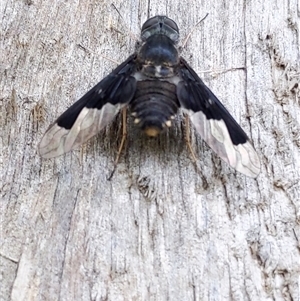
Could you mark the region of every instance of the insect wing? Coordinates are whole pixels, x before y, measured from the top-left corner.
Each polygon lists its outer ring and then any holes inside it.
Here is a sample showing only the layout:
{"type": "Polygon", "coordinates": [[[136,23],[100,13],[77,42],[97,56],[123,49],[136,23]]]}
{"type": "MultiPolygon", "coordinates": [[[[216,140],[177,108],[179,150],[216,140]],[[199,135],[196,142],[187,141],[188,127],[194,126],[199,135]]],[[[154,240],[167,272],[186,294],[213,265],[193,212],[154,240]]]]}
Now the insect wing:
{"type": "Polygon", "coordinates": [[[132,76],[135,71],[135,55],[132,55],[89,91],[80,99],[64,112],[48,129],[42,139],[39,145],[39,152],[42,157],[49,158],[59,156],[79,146],[95,135],[109,123],[115,117],[117,113],[131,101],[134,95],[136,88],[136,79],[132,76]]]}
{"type": "Polygon", "coordinates": [[[238,171],[250,177],[256,177],[260,171],[260,162],[257,154],[250,142],[247,136],[227,110],[187,63],[183,58],[181,58],[179,75],[181,79],[177,86],[177,95],[181,106],[190,118],[197,131],[212,149],[226,162],[238,171]]]}

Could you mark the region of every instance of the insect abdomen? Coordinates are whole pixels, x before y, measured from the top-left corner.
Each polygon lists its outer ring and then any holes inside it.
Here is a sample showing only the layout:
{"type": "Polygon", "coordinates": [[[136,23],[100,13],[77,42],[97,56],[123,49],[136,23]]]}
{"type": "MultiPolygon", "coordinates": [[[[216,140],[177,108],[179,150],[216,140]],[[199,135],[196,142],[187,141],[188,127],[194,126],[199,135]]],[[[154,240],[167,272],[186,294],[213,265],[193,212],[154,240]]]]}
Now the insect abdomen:
{"type": "Polygon", "coordinates": [[[156,80],[142,80],[144,81],[137,81],[136,92],[133,99],[130,104],[130,107],[132,114],[135,118],[134,122],[140,126],[149,136],[156,136],[166,126],[171,126],[171,118],[177,114],[179,103],[176,94],[176,86],[166,81],[156,80]]]}

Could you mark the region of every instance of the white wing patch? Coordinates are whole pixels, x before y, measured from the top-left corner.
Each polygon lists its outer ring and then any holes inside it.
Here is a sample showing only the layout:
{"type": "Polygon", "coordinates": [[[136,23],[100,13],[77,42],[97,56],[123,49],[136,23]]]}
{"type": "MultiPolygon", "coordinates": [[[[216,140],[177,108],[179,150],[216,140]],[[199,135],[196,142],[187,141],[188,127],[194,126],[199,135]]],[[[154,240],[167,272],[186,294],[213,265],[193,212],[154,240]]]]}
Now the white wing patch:
{"type": "Polygon", "coordinates": [[[235,169],[240,172],[250,177],[255,177],[259,174],[260,170],[260,161],[256,152],[250,142],[248,140],[245,144],[234,145],[231,139],[225,123],[223,120],[215,120],[213,119],[207,120],[206,116],[200,111],[196,113],[189,111],[185,110],[189,115],[191,120],[195,127],[197,131],[210,147],[226,162],[235,169]]]}
{"type": "Polygon", "coordinates": [[[118,105],[116,106],[109,103],[106,103],[101,110],[97,109],[89,108],[84,107],[81,111],[71,129],[69,130],[59,126],[56,122],[51,126],[42,139],[39,145],[39,153],[44,158],[52,158],[63,154],[79,146],[95,135],[110,122],[124,105],[118,105]]]}

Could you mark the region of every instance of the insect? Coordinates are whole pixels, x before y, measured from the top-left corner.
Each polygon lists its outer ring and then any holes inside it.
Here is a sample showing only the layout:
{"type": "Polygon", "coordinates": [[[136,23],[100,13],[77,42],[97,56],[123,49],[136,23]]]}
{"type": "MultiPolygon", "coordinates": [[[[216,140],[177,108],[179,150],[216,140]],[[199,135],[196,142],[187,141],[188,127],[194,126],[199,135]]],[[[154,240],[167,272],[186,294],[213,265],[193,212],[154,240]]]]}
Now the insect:
{"type": "Polygon", "coordinates": [[[155,137],[164,129],[171,126],[171,121],[180,109],[188,115],[196,130],[211,148],[226,162],[236,170],[250,177],[256,177],[260,171],[260,162],[257,154],[245,133],[226,109],[212,92],[203,82],[189,65],[179,54],[178,48],[179,32],[177,24],[167,16],[156,16],[149,19],[143,24],[141,32],[142,44],[139,51],[133,54],[69,108],[48,128],[39,145],[39,152],[42,157],[49,158],[59,156],[79,146],[95,135],[112,121],[121,109],[129,108],[135,119],[134,123],[140,127],[147,135],[155,137]]]}

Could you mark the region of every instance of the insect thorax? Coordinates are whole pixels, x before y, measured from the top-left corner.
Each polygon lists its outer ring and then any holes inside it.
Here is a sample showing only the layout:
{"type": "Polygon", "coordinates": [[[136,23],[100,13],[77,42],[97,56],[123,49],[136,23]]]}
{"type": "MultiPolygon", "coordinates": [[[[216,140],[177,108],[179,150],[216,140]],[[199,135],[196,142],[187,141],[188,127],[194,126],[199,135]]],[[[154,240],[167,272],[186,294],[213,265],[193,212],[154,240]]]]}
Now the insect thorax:
{"type": "Polygon", "coordinates": [[[137,57],[137,67],[138,71],[136,92],[133,99],[130,104],[132,114],[135,118],[135,123],[139,125],[149,136],[155,136],[166,127],[171,126],[171,119],[177,114],[179,103],[176,94],[175,78],[177,77],[177,71],[179,64],[179,58],[178,51],[171,39],[164,35],[160,34],[149,37],[142,47],[137,57]]]}

